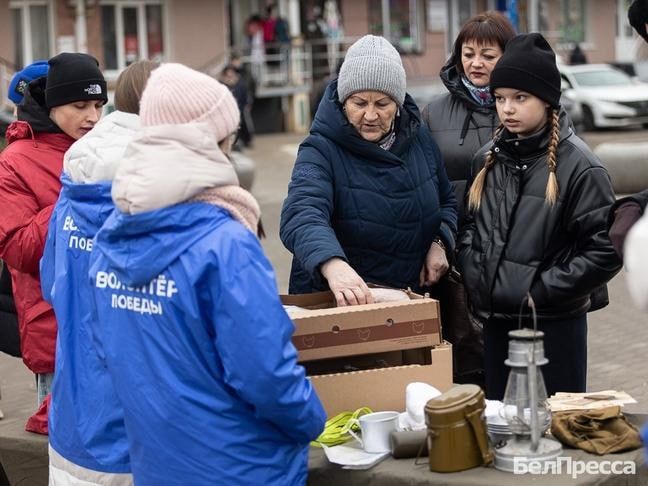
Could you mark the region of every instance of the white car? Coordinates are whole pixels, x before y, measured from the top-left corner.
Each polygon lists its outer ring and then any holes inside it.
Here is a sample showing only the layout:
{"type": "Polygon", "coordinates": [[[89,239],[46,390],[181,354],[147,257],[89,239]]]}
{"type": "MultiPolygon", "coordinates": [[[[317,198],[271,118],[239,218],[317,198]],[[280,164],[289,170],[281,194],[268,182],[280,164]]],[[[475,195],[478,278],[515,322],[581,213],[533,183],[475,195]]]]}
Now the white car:
{"type": "Polygon", "coordinates": [[[626,73],[607,64],[586,64],[570,66],[559,65],[562,81],[563,93],[580,104],[582,108],[583,124],[586,130],[607,127],[623,127],[648,124],[648,83],[644,83],[630,77],[626,73]]]}

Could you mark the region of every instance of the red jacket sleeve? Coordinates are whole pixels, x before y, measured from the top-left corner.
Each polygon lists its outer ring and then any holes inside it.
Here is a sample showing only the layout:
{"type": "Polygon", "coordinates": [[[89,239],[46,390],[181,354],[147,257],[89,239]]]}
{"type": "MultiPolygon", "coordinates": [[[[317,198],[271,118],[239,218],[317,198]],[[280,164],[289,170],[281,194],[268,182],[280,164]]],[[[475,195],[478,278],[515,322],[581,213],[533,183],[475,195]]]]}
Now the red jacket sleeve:
{"type": "Polygon", "coordinates": [[[23,273],[37,273],[39,268],[39,262],[42,255],[49,222],[54,206],[50,205],[41,208],[36,197],[22,179],[5,160],[0,160],[0,257],[11,267],[23,273]]]}

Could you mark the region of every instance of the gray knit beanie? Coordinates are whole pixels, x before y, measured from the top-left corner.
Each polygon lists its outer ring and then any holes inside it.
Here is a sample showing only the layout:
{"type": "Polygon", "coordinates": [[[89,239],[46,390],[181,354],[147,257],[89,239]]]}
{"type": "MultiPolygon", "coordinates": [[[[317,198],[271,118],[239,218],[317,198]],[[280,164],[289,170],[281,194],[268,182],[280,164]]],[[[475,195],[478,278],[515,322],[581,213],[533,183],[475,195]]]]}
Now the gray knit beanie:
{"type": "Polygon", "coordinates": [[[354,93],[361,91],[379,91],[389,95],[400,107],[404,103],[406,91],[406,75],[402,63],[400,55],[391,43],[382,36],[366,35],[357,41],[348,49],[338,77],[338,96],[341,103],[354,93]]]}

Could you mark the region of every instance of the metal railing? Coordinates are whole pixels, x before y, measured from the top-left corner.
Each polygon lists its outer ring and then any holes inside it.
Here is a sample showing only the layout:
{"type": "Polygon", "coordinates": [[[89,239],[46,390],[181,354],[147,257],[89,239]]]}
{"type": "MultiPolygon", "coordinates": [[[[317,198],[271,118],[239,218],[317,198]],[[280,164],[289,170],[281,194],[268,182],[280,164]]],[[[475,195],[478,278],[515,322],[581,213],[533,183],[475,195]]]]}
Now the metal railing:
{"type": "MultiPolygon", "coordinates": [[[[241,60],[256,82],[256,97],[278,96],[284,94],[309,91],[313,83],[330,75],[336,71],[347,49],[358,38],[354,37],[346,37],[338,39],[304,40],[298,38],[289,43],[266,43],[264,52],[251,53],[249,48],[235,46],[222,57],[228,60],[232,51],[242,52],[241,60]]],[[[226,64],[220,64],[220,70],[226,64]]]]}

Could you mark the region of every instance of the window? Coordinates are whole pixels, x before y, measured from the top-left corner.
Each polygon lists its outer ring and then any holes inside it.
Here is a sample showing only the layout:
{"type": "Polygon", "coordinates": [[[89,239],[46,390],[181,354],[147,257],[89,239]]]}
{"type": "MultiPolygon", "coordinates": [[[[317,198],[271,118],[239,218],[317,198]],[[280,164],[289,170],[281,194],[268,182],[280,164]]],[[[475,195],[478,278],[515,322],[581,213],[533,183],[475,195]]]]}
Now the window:
{"type": "Polygon", "coordinates": [[[23,0],[21,1],[11,1],[10,6],[13,30],[14,50],[14,61],[18,69],[37,60],[49,58],[52,54],[51,49],[50,6],[48,1],[40,0],[23,0]]]}
{"type": "Polygon", "coordinates": [[[422,38],[424,15],[423,0],[369,0],[369,28],[371,33],[384,36],[402,53],[421,52],[423,44],[422,38]]]}
{"type": "Polygon", "coordinates": [[[447,36],[446,41],[447,45],[451,51],[455,41],[464,23],[476,14],[472,0],[447,0],[447,7],[449,14],[449,27],[446,34],[447,36]]]}
{"type": "Polygon", "coordinates": [[[562,16],[561,23],[559,28],[562,42],[585,42],[585,0],[562,0],[561,3],[562,16]]]}
{"type": "Polygon", "coordinates": [[[107,70],[119,70],[140,59],[148,59],[159,61],[163,60],[165,44],[164,38],[163,17],[164,2],[160,0],[120,1],[101,1],[101,12],[104,62],[107,70]]]}

